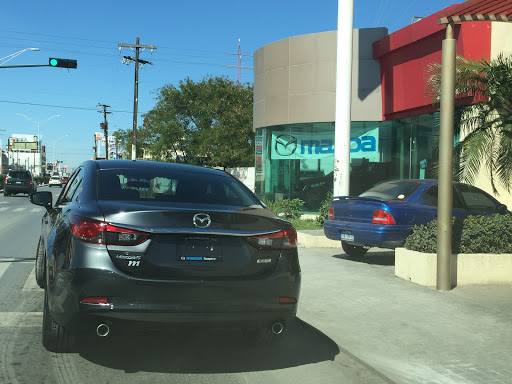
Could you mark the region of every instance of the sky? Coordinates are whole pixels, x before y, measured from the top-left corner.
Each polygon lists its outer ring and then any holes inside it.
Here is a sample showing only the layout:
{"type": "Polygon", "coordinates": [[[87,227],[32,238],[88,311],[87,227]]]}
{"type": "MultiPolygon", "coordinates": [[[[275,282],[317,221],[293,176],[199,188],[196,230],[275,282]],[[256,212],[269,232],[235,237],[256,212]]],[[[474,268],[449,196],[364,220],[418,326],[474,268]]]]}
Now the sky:
{"type": "MultiPolygon", "coordinates": [[[[141,115],[154,107],[158,89],[168,84],[176,85],[187,77],[197,82],[207,76],[225,76],[237,81],[237,69],[222,67],[226,65],[237,65],[237,56],[225,54],[237,52],[239,38],[242,54],[251,55],[264,45],[294,36],[337,29],[337,0],[260,0],[256,1],[210,0],[150,0],[142,1],[124,0],[52,1],[27,0],[23,1],[3,1],[0,16],[0,59],[29,47],[40,51],[26,51],[4,65],[47,64],[50,57],[75,59],[79,63],[77,69],[51,68],[0,68],[0,138],[4,147],[11,134],[38,135],[46,147],[48,161],[60,160],[71,169],[93,156],[94,133],[99,132],[103,117],[97,104],[109,104],[109,133],[133,128],[134,64],[122,64],[122,56],[135,56],[128,47],[119,52],[118,43],[134,44],[139,36],[141,45],[158,46],[153,52],[144,49],[139,58],[154,63],[139,70],[138,125],[142,123],[141,115]]],[[[354,29],[384,27],[391,33],[410,24],[413,16],[427,16],[458,2],[446,0],[354,0],[354,29]]],[[[242,82],[253,82],[252,70],[242,70],[242,82]]],[[[243,56],[242,66],[252,67],[252,56],[243,56]]]]}

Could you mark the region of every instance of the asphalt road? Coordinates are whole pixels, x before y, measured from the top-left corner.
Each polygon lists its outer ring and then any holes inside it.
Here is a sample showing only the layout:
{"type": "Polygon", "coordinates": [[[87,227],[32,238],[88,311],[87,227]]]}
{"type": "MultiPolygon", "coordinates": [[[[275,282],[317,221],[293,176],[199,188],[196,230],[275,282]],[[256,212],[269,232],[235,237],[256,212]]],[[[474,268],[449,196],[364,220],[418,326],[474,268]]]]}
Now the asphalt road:
{"type": "MultiPolygon", "coordinates": [[[[324,324],[330,313],[317,309],[322,300],[318,295],[318,280],[308,278],[315,266],[317,255],[314,250],[300,249],[300,256],[303,261],[303,281],[298,320],[287,329],[287,337],[276,346],[255,346],[244,340],[238,330],[206,329],[188,329],[150,330],[143,327],[135,329],[114,329],[108,338],[98,338],[93,331],[81,336],[82,343],[76,352],[65,354],[49,353],[41,344],[41,334],[43,291],[36,286],[34,275],[34,258],[40,231],[40,221],[45,209],[30,204],[26,195],[0,197],[0,384],[31,384],[174,383],[353,383],[387,383],[391,381],[337,344],[331,328],[329,337],[319,324],[324,324]]],[[[55,196],[61,191],[56,188],[51,188],[55,196]]]]}

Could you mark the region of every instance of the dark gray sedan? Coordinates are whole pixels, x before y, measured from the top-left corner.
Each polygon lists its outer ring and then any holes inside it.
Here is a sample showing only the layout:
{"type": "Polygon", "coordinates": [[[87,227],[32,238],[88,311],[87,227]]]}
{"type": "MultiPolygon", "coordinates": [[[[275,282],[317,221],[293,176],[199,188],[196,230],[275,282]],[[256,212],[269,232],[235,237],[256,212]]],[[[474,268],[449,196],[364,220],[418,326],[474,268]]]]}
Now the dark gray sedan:
{"type": "Polygon", "coordinates": [[[42,220],[42,231],[36,256],[36,280],[45,290],[43,317],[43,345],[50,351],[67,351],[74,345],[77,333],[94,329],[99,336],[107,336],[111,328],[126,322],[201,325],[241,328],[257,340],[268,342],[280,337],[296,315],[301,279],[297,248],[297,235],[294,227],[268,210],[252,192],[234,177],[222,171],[183,165],[143,161],[86,161],[74,172],[53,207],[51,192],[37,192],[31,195],[31,202],[45,207],[47,211],[42,220]]]}

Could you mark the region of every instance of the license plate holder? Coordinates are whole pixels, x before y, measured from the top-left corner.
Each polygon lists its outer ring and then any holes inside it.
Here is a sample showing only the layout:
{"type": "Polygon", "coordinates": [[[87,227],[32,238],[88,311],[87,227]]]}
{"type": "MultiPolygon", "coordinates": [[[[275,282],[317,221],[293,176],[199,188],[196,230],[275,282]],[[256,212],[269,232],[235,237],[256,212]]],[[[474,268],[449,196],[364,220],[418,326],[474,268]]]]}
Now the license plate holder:
{"type": "Polygon", "coordinates": [[[222,257],[220,243],[218,239],[210,237],[198,237],[195,236],[191,237],[185,237],[179,247],[179,251],[177,256],[177,260],[183,262],[191,262],[201,264],[216,262],[222,262],[222,257]]]}
{"type": "Polygon", "coordinates": [[[343,230],[342,232],[341,230],[340,239],[342,241],[354,241],[354,236],[350,230],[343,230]]]}

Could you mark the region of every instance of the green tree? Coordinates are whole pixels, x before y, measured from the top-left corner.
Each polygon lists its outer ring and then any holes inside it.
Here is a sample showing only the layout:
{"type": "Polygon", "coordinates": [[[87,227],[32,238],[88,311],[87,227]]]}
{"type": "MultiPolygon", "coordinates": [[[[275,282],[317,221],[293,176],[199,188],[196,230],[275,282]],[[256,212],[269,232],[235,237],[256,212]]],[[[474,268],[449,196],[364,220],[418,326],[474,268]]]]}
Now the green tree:
{"type": "MultiPolygon", "coordinates": [[[[456,164],[456,175],[459,180],[472,184],[482,166],[489,177],[494,192],[497,193],[497,184],[502,185],[509,193],[511,189],[512,163],[512,57],[499,56],[494,60],[468,60],[462,57],[457,57],[456,76],[456,96],[459,103],[463,105],[460,110],[460,125],[456,124],[454,130],[464,138],[454,148],[454,164],[456,164]],[[467,105],[471,100],[474,104],[467,105]]],[[[433,63],[428,69],[427,93],[435,103],[439,102],[441,85],[441,64],[433,63]]]]}
{"type": "Polygon", "coordinates": [[[142,145],[155,160],[170,162],[179,162],[209,166],[231,167],[238,166],[252,166],[254,162],[254,135],[252,127],[253,89],[249,84],[237,84],[227,78],[209,76],[197,83],[188,78],[180,82],[178,86],[168,84],[158,90],[155,107],[144,116],[143,124],[139,131],[143,141],[142,145]]]}

